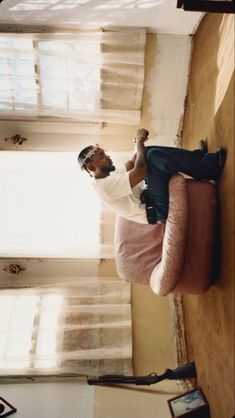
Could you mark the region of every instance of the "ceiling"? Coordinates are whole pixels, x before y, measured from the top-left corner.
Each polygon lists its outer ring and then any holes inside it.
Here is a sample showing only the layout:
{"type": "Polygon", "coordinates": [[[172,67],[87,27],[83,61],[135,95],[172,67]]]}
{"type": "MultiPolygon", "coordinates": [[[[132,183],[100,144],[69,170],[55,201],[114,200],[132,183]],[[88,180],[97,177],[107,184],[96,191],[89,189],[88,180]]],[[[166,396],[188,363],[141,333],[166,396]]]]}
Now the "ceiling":
{"type": "Polygon", "coordinates": [[[180,34],[185,35],[194,33],[202,16],[202,13],[192,12],[186,12],[181,9],[176,9],[176,4],[177,0],[3,0],[0,5],[0,24],[7,24],[51,26],[76,28],[81,27],[95,28],[100,27],[112,27],[116,26],[127,27],[145,27],[149,32],[165,34],[180,34]]]}

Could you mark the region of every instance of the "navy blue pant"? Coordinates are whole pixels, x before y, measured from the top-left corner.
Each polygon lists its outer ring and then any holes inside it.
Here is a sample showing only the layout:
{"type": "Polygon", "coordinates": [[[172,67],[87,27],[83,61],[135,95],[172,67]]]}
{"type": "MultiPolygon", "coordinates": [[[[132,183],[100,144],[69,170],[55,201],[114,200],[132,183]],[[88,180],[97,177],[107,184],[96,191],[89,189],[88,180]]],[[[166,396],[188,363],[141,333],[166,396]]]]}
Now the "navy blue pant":
{"type": "Polygon", "coordinates": [[[175,174],[179,172],[189,175],[195,179],[214,180],[218,180],[220,174],[220,170],[218,162],[218,158],[216,153],[205,153],[204,151],[200,150],[191,151],[179,148],[158,146],[146,146],[145,148],[147,165],[148,169],[148,174],[145,180],[148,190],[147,192],[149,201],[153,207],[156,215],[156,220],[166,221],[168,215],[169,201],[169,194],[168,189],[170,178],[175,174]]]}

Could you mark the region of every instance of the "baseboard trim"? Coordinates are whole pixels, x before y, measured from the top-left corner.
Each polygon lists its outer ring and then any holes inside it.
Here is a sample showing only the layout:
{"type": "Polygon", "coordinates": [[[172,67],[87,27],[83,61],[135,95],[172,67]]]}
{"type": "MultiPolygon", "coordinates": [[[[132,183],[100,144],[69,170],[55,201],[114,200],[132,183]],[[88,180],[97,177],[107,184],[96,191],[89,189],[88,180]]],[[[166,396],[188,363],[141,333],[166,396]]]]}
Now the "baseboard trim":
{"type": "MultiPolygon", "coordinates": [[[[175,367],[181,366],[188,363],[188,357],[187,352],[185,331],[184,322],[182,303],[182,296],[179,294],[169,294],[169,302],[171,314],[172,334],[173,355],[175,367]]],[[[180,391],[184,392],[193,389],[193,385],[189,379],[182,379],[177,381],[177,385],[180,391]]]]}

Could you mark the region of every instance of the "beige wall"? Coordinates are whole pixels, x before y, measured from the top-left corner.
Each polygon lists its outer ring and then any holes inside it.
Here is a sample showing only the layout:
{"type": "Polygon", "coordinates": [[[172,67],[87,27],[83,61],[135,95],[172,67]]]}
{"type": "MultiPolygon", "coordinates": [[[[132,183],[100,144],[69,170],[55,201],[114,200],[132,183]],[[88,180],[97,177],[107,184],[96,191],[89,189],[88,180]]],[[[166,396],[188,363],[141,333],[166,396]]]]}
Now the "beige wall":
{"type": "Polygon", "coordinates": [[[103,387],[97,387],[95,395],[95,407],[94,418],[154,418],[170,418],[171,416],[168,406],[167,400],[176,396],[177,388],[174,382],[168,382],[164,381],[149,387],[145,386],[138,387],[132,385],[128,387],[117,388],[103,387]]]}
{"type": "Polygon", "coordinates": [[[94,410],[94,402],[95,392],[94,387],[88,385],[84,382],[44,382],[41,383],[0,384],[0,390],[1,396],[17,409],[17,413],[11,416],[18,418],[93,418],[94,410]]]}
{"type": "MultiPolygon", "coordinates": [[[[174,56],[177,52],[178,38],[173,38],[160,39],[154,35],[148,35],[146,59],[146,72],[142,113],[142,118],[140,126],[148,127],[153,143],[162,142],[172,146],[180,140],[177,136],[181,128],[181,116],[177,101],[182,93],[174,94],[175,88],[175,68],[173,64],[174,56]],[[166,42],[166,50],[162,59],[156,58],[159,50],[159,40],[162,48],[162,43],[166,42]],[[168,107],[168,112],[162,113],[164,106],[168,107]],[[163,82],[161,91],[156,89],[163,82]],[[176,109],[170,109],[175,102],[176,109]],[[164,104],[160,103],[164,97],[164,104]],[[163,90],[168,84],[168,89],[163,90]],[[168,67],[164,68],[168,61],[168,67]],[[173,125],[175,130],[171,130],[173,125]]],[[[152,372],[162,374],[166,368],[174,368],[170,310],[168,298],[161,298],[155,295],[148,286],[133,284],[131,293],[132,297],[133,369],[135,375],[146,375],[152,372]]],[[[175,382],[165,381],[149,387],[110,388],[106,387],[97,387],[95,397],[95,413],[94,418],[141,418],[145,417],[150,418],[166,418],[171,416],[166,400],[174,397],[179,390],[175,382]]],[[[129,126],[125,127],[104,126],[101,137],[103,146],[113,151],[130,151],[132,147],[132,137],[136,127],[129,126]]],[[[99,269],[104,277],[109,271],[112,275],[116,269],[112,260],[104,260],[99,269]]],[[[111,224],[110,219],[115,219],[110,212],[106,212],[103,227],[103,239],[110,239],[110,226],[107,231],[106,225],[111,224]]],[[[182,39],[184,52],[189,47],[188,40],[182,39]]],[[[185,59],[182,68],[183,73],[187,74],[187,67],[185,59]]],[[[180,89],[186,88],[186,78],[180,89]]],[[[179,74],[176,70],[179,79],[179,74]]]]}
{"type": "MultiPolygon", "coordinates": [[[[188,67],[191,43],[188,37],[184,36],[158,35],[149,34],[147,38],[146,61],[146,70],[142,114],[142,119],[140,125],[149,129],[152,142],[169,145],[173,145],[177,143],[181,125],[187,82],[188,67]]],[[[151,372],[163,373],[165,369],[174,367],[171,336],[171,323],[168,298],[160,298],[153,294],[148,286],[132,285],[133,346],[133,365],[135,374],[147,374],[151,372]]],[[[1,141],[0,148],[25,150],[29,147],[42,150],[78,150],[89,141],[94,142],[98,140],[107,149],[114,151],[132,151],[132,136],[139,126],[117,126],[105,125],[97,132],[96,127],[65,126],[60,132],[45,132],[46,128],[42,123],[9,122],[2,122],[0,129],[0,140],[17,132],[30,138],[30,142],[24,144],[21,148],[1,141]]],[[[143,391],[124,389],[96,388],[96,397],[95,418],[140,418],[144,416],[150,418],[158,416],[161,418],[170,417],[166,400],[174,395],[178,390],[174,382],[165,382],[143,391]]],[[[104,220],[102,228],[102,244],[109,246],[113,239],[114,215],[104,210],[104,220]]],[[[98,276],[116,276],[114,259],[105,259],[98,265],[98,276]]],[[[46,129],[53,130],[50,124],[46,129]]]]}
{"type": "MultiPolygon", "coordinates": [[[[156,296],[147,285],[131,284],[131,291],[132,319],[133,349],[133,366],[135,375],[148,374],[152,372],[162,373],[165,369],[174,367],[172,344],[171,319],[168,296],[164,298],[156,296]]],[[[99,269],[99,275],[105,277],[113,276],[117,275],[114,260],[102,260],[99,269]]]]}
{"type": "Polygon", "coordinates": [[[136,285],[132,285],[132,307],[133,341],[133,357],[134,373],[137,375],[144,375],[152,372],[163,373],[166,368],[170,368],[174,367],[171,331],[171,322],[169,304],[168,298],[162,298],[155,295],[148,286],[134,284],[136,285]]]}
{"type": "MultiPolygon", "coordinates": [[[[136,375],[146,375],[155,371],[158,375],[164,373],[166,368],[174,368],[170,311],[168,298],[161,298],[155,295],[148,286],[136,284],[133,284],[131,288],[132,322],[133,346],[133,373],[136,375]]],[[[166,381],[150,386],[139,387],[135,386],[110,388],[111,387],[96,387],[95,396],[95,409],[94,418],[142,418],[145,416],[148,418],[167,418],[171,416],[168,407],[167,400],[175,396],[181,390],[174,381],[166,381]]],[[[113,260],[104,260],[101,264],[99,269],[103,276],[115,273],[115,265],[113,260]]]]}
{"type": "MultiPolygon", "coordinates": [[[[142,108],[142,118],[139,126],[144,126],[149,129],[152,142],[157,143],[163,140],[169,145],[173,145],[177,140],[177,135],[180,130],[181,109],[183,113],[182,95],[184,95],[187,83],[187,75],[190,56],[189,52],[191,43],[187,37],[163,36],[148,34],[147,38],[146,57],[145,65],[146,69],[142,108]],[[168,105],[168,112],[164,109],[168,105]],[[174,126],[174,135],[171,127],[174,126]],[[178,76],[178,84],[175,82],[178,76]],[[180,68],[176,69],[178,64],[180,68]]],[[[147,286],[139,285],[132,285],[133,343],[134,350],[133,354],[134,370],[136,374],[146,374],[152,371],[160,371],[173,365],[173,360],[171,334],[171,323],[168,298],[160,298],[153,294],[147,286]]],[[[137,127],[131,126],[113,126],[105,125],[101,132],[101,139],[102,145],[112,151],[131,151],[133,146],[132,141],[133,133],[137,127]]],[[[104,221],[102,227],[102,236],[104,244],[113,239],[113,226],[116,218],[112,213],[106,210],[104,214],[104,221]]],[[[109,264],[110,272],[106,275],[113,274],[115,268],[110,259],[109,264]]],[[[102,265],[102,275],[105,275],[105,266],[109,266],[106,260],[102,265]]]]}
{"type": "Polygon", "coordinates": [[[86,124],[70,122],[59,124],[47,122],[7,121],[1,121],[0,130],[0,149],[19,150],[26,150],[30,149],[39,150],[77,151],[91,142],[100,141],[103,146],[111,151],[132,151],[132,138],[137,128],[142,125],[149,129],[152,142],[165,145],[174,145],[179,138],[182,116],[184,112],[184,103],[188,79],[188,71],[191,52],[191,37],[184,35],[171,35],[147,34],[145,61],[145,78],[141,114],[141,121],[138,127],[134,125],[86,124]],[[4,141],[4,137],[13,135],[19,133],[29,139],[20,146],[16,146],[4,141]]]}

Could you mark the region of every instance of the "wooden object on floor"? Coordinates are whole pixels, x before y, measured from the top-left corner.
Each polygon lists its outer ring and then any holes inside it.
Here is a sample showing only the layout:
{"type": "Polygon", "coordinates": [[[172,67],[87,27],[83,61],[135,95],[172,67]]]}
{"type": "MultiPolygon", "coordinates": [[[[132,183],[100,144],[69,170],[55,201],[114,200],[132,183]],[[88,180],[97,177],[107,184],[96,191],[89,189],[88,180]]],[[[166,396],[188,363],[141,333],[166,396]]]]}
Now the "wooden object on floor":
{"type": "Polygon", "coordinates": [[[186,11],[206,12],[217,13],[235,13],[235,5],[234,0],[177,0],[177,8],[182,8],[186,11]]]}

